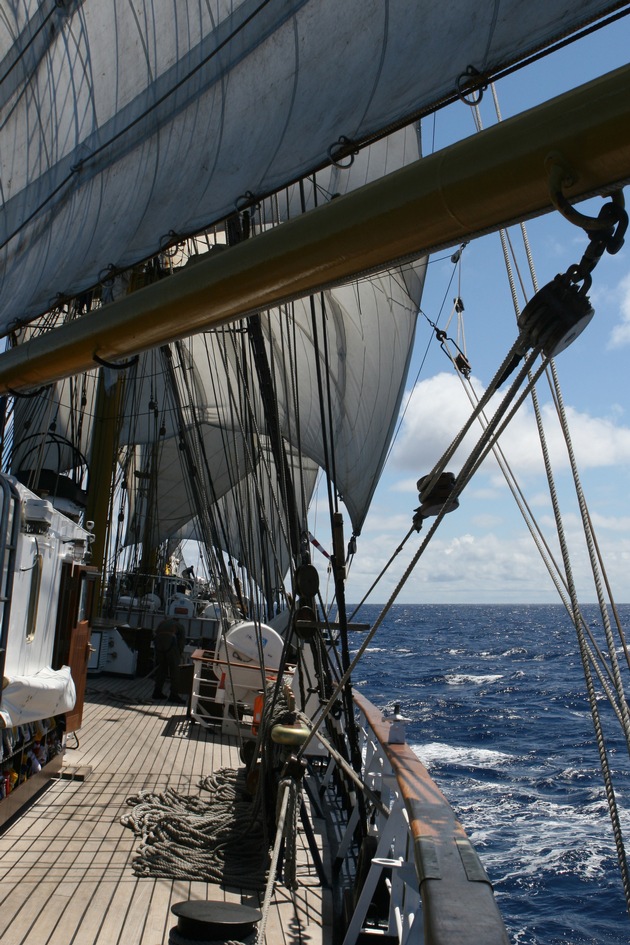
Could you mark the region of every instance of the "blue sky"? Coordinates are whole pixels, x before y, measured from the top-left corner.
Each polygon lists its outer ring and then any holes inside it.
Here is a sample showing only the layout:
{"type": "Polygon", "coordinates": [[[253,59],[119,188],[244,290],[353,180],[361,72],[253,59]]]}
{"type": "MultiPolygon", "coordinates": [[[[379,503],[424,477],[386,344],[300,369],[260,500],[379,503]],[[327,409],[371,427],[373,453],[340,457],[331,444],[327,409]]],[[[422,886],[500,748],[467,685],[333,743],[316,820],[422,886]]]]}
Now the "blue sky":
{"type": "MultiPolygon", "coordinates": [[[[555,359],[582,483],[615,598],[620,602],[630,600],[630,403],[630,259],[628,245],[616,257],[606,255],[595,269],[590,297],[596,315],[581,337],[555,359]]],[[[488,461],[464,492],[458,510],[448,515],[398,600],[407,603],[555,602],[559,599],[498,468],[488,461]]],[[[416,480],[429,471],[463,423],[470,407],[452,370],[421,316],[407,394],[409,400],[395,445],[363,531],[346,592],[349,602],[360,599],[406,533],[417,503],[416,480]]],[[[473,240],[465,250],[457,273],[448,253],[439,254],[430,262],[422,308],[430,319],[443,325],[451,313],[454,295],[463,298],[465,336],[474,387],[482,393],[516,336],[515,318],[498,235],[473,240]]],[[[582,43],[505,80],[496,87],[503,118],[626,62],[630,41],[630,24],[625,20],[582,43]]],[[[503,444],[509,462],[555,552],[557,545],[530,404],[524,407],[507,432],[503,444]]],[[[527,224],[539,286],[580,260],[588,241],[584,233],[555,213],[527,224]]],[[[557,423],[546,424],[565,526],[572,550],[572,565],[582,602],[596,599],[584,550],[577,506],[557,423]]],[[[459,104],[423,125],[425,151],[434,139],[436,149],[475,131],[469,107],[459,104]]],[[[412,538],[369,601],[386,601],[422,536],[412,538]]],[[[537,388],[545,416],[553,420],[548,386],[542,381],[537,388]]],[[[603,201],[595,199],[579,208],[596,216],[603,201]]],[[[484,96],[484,125],[490,124],[491,95],[484,96]]],[[[455,319],[448,334],[457,338],[455,319]]],[[[457,473],[459,460],[450,467],[457,473]]]]}

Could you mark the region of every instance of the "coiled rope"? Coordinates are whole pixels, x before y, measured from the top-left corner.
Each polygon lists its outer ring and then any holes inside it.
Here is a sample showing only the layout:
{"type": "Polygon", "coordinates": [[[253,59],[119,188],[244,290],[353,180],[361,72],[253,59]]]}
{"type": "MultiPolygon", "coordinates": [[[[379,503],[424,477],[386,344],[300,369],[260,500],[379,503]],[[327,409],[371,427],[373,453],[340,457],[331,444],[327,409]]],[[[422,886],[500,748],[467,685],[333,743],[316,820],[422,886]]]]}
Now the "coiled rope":
{"type": "Polygon", "coordinates": [[[209,799],[183,795],[170,788],[158,793],[143,791],[126,799],[132,810],[121,817],[121,823],[143,839],[131,866],[138,877],[166,877],[176,879],[202,880],[256,890],[264,890],[268,859],[268,848],[261,819],[255,816],[251,798],[248,794],[244,770],[223,768],[199,782],[199,787],[210,794],[209,799]]]}
{"type": "Polygon", "coordinates": [[[270,850],[270,834],[275,834],[276,864],[281,846],[284,853],[283,880],[290,889],[296,888],[296,858],[297,818],[301,799],[300,784],[289,779],[289,787],[279,780],[288,755],[287,749],[271,742],[271,730],[274,724],[292,722],[296,718],[286,686],[271,684],[267,689],[256,753],[248,769],[222,768],[200,780],[197,786],[209,796],[181,794],[172,788],[159,792],[142,791],[126,799],[130,810],[121,817],[121,823],[142,839],[131,865],[136,876],[143,877],[198,880],[270,893],[276,874],[276,869],[269,870],[270,850]],[[279,782],[283,785],[280,795],[287,798],[287,808],[278,825],[268,821],[268,814],[276,809],[279,782]],[[253,797],[249,777],[252,772],[257,775],[253,797]],[[260,765],[255,769],[259,751],[261,756],[260,765]]]}

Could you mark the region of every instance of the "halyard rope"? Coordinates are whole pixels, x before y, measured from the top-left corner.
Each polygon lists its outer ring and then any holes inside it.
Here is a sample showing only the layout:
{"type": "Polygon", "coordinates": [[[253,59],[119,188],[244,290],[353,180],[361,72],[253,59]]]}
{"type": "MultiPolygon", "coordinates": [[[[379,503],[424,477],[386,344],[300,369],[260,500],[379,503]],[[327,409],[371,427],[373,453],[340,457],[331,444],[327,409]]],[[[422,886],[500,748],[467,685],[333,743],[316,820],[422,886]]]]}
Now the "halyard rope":
{"type": "MultiPolygon", "coordinates": [[[[565,572],[564,584],[570,597],[570,606],[562,593],[560,595],[574,624],[581,658],[604,784],[627,907],[630,909],[630,875],[612,778],[591,669],[592,665],[624,732],[627,744],[630,748],[630,719],[610,619],[603,593],[602,582],[608,583],[598,550],[578,471],[555,363],[552,357],[548,362],[547,374],[570,464],[604,630],[610,666],[606,662],[580,610],[563,523],[558,501],[536,389],[532,386],[531,396],[535,415],[565,572]],[[600,660],[616,690],[616,700],[586,639],[585,629],[598,652],[600,660]]],[[[501,238],[508,277],[517,319],[520,311],[506,244],[506,233],[502,229],[501,238]]],[[[521,231],[533,287],[537,291],[538,285],[531,251],[525,225],[521,223],[521,231]]],[[[627,658],[627,651],[619,618],[613,603],[619,634],[627,658]]],[[[494,86],[492,92],[498,122],[502,119],[494,86]]],[[[475,109],[477,128],[481,127],[479,110],[475,109]]]]}
{"type": "MultiPolygon", "coordinates": [[[[496,428],[515,396],[524,378],[540,353],[540,347],[536,346],[530,351],[510,388],[460,472],[448,500],[439,512],[414,556],[376,620],[364,639],[347,669],[338,681],[331,696],[313,720],[313,728],[297,753],[298,757],[302,757],[320,725],[332,710],[340,693],[350,678],[357,665],[417,564],[446,513],[450,501],[458,496],[491,446],[496,428]]],[[[499,368],[484,395],[471,416],[429,475],[425,478],[429,492],[445,468],[447,460],[455,453],[456,447],[460,445],[475,419],[481,412],[499,386],[514,356],[521,348],[522,340],[520,335],[499,368]]]]}

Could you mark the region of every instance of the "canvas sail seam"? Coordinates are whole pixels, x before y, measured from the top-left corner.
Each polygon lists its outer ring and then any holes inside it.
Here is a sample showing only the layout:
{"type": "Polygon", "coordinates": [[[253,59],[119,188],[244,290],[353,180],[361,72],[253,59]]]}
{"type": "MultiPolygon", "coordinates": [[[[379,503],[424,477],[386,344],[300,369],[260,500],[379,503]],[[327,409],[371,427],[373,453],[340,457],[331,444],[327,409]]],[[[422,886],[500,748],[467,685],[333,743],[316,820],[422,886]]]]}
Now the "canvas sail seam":
{"type": "MultiPolygon", "coordinates": [[[[130,221],[128,237],[121,238],[118,245],[119,256],[115,263],[121,266],[134,262],[139,258],[146,258],[157,249],[154,243],[152,251],[146,230],[142,230],[149,204],[153,207],[152,195],[148,187],[142,191],[135,207],[128,207],[128,215],[136,218],[137,226],[130,221]]],[[[13,232],[24,220],[32,218],[32,206],[39,203],[40,194],[50,189],[55,190],[60,180],[67,178],[70,168],[83,160],[88,162],[84,167],[82,173],[86,180],[90,162],[89,151],[77,151],[65,168],[58,172],[62,177],[56,177],[52,184],[46,182],[46,170],[39,177],[41,188],[34,197],[32,192],[28,198],[24,187],[6,201],[6,217],[13,215],[6,232],[13,232]],[[21,201],[20,210],[13,212],[13,200],[21,201]]],[[[68,195],[58,207],[59,212],[53,218],[52,213],[40,221],[37,227],[29,228],[29,255],[34,254],[36,245],[43,250],[43,244],[40,237],[45,227],[61,227],[67,225],[66,214],[70,214],[73,208],[84,201],[90,205],[89,214],[92,218],[98,215],[99,219],[103,216],[104,206],[99,206],[99,198],[95,190],[91,195],[89,183],[87,189],[68,195]]],[[[102,269],[102,260],[96,261],[94,249],[91,258],[78,260],[77,255],[69,254],[73,259],[72,271],[64,267],[49,248],[44,255],[48,255],[45,268],[46,277],[51,277],[57,271],[62,289],[70,295],[81,288],[94,283],[94,272],[99,264],[102,269]]],[[[289,179],[298,179],[301,174],[313,168],[306,165],[320,166],[327,161],[324,154],[318,153],[309,158],[305,157],[302,165],[279,169],[273,179],[267,180],[259,187],[253,182],[241,180],[235,182],[232,197],[225,197],[231,207],[237,195],[248,189],[258,192],[269,193],[289,179]]],[[[34,295],[30,301],[23,296],[25,281],[20,282],[15,265],[10,265],[9,270],[13,275],[6,290],[12,300],[13,314],[26,318],[32,317],[36,310],[49,303],[43,297],[44,287],[34,283],[30,290],[34,295]]],[[[209,220],[218,219],[221,215],[220,207],[214,206],[198,216],[194,216],[169,219],[169,213],[165,214],[166,219],[155,222],[152,239],[158,233],[168,231],[169,227],[180,232],[197,229],[207,225],[209,220]]],[[[550,13],[549,21],[535,38],[536,42],[544,42],[547,34],[553,35],[559,30],[559,24],[550,13]]],[[[592,2],[584,16],[588,17],[600,15],[600,11],[609,11],[610,4],[592,2]]],[[[206,169],[210,175],[218,154],[210,153],[206,156],[209,165],[206,169]]],[[[166,133],[156,142],[161,153],[167,148],[166,133]]],[[[104,247],[103,252],[106,258],[111,258],[114,249],[99,242],[104,247]]],[[[374,124],[378,124],[377,119],[386,125],[388,116],[382,116],[379,111],[379,116],[374,116],[374,124]]],[[[155,164],[153,169],[163,183],[162,167],[155,164]]],[[[342,115],[338,124],[342,126],[353,120],[351,117],[344,120],[342,115]]],[[[499,61],[506,55],[505,50],[498,50],[496,54],[499,61]]],[[[104,187],[115,184],[108,177],[104,182],[104,187]]],[[[373,131],[377,134],[386,133],[381,126],[373,131]]],[[[89,237],[91,246],[95,246],[96,235],[89,237]]],[[[119,195],[111,193],[112,201],[114,204],[119,195]]],[[[411,93],[409,89],[404,89],[405,96],[411,97],[411,93]]],[[[217,185],[221,192],[226,193],[231,188],[224,189],[217,185]]],[[[202,190],[204,201],[207,196],[207,190],[202,190]]],[[[299,9],[310,10],[305,3],[299,9]]],[[[88,84],[91,78],[86,74],[85,80],[88,84]]],[[[366,135],[372,133],[372,129],[366,129],[366,135]]],[[[223,211],[228,212],[229,208],[226,203],[223,211]]],[[[41,123],[46,124],[44,114],[41,123]]],[[[104,116],[103,127],[108,119],[104,116]]],[[[99,147],[101,142],[96,142],[94,146],[99,147]]],[[[394,9],[393,5],[390,9],[391,16],[394,9]]],[[[137,157],[142,158],[140,149],[137,157]]],[[[414,116],[406,116],[406,121],[414,116]]],[[[43,270],[39,276],[45,276],[43,270]]],[[[415,100],[411,105],[418,105],[415,100]]],[[[484,25],[484,36],[487,29],[484,25]]],[[[26,186],[31,186],[30,180],[26,186]]],[[[218,133],[221,137],[221,128],[218,133]]]]}
{"type": "MultiPolygon", "coordinates": [[[[132,140],[129,134],[167,101],[171,100],[170,109],[157,120],[159,127],[199,96],[199,89],[192,89],[183,98],[176,93],[245,29],[272,0],[256,0],[255,7],[234,27],[224,20],[216,29],[216,33],[228,32],[225,37],[202,37],[200,47],[212,46],[197,63],[197,50],[190,50],[182,71],[182,60],[178,61],[169,72],[160,76],[140,95],[81,142],[71,154],[67,155],[43,174],[32,188],[35,193],[41,193],[43,181],[49,180],[50,192],[27,217],[19,221],[20,207],[29,205],[30,184],[15,197],[3,202],[3,219],[0,223],[0,250],[22,231],[54,198],[80,170],[83,184],[103,168],[94,161],[118,141],[125,139],[124,145],[113,154],[108,163],[113,163],[135,148],[151,134],[155,133],[153,128],[140,130],[132,140]]],[[[279,26],[277,21],[257,36],[254,44],[231,59],[229,65],[221,65],[217,73],[205,78],[202,87],[216,84],[237,61],[242,56],[248,54],[279,26]]],[[[287,17],[283,13],[280,23],[287,17]]]]}
{"type": "Polygon", "coordinates": [[[46,3],[41,3],[33,16],[23,27],[19,35],[15,37],[13,46],[0,62],[0,110],[6,105],[17,91],[21,82],[29,80],[58,36],[58,26],[60,22],[71,17],[86,0],[47,0],[50,9],[46,12],[46,3]],[[58,25],[44,32],[47,24],[54,19],[58,25]]]}

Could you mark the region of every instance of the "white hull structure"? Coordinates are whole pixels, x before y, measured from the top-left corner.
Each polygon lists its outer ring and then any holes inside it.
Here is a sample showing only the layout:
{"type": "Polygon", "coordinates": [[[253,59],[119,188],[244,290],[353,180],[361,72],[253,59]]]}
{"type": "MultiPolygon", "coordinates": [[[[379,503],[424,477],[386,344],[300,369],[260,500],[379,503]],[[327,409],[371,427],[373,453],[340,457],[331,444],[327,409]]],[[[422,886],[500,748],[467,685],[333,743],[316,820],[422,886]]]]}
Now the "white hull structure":
{"type": "Polygon", "coordinates": [[[87,618],[96,575],[85,566],[91,538],[90,533],[54,509],[51,503],[31,493],[12,478],[0,476],[1,571],[3,576],[0,653],[2,664],[2,697],[0,703],[1,756],[2,768],[0,823],[4,822],[42,786],[45,771],[51,772],[59,767],[66,730],[80,727],[88,652],[89,626],[87,618]]]}

